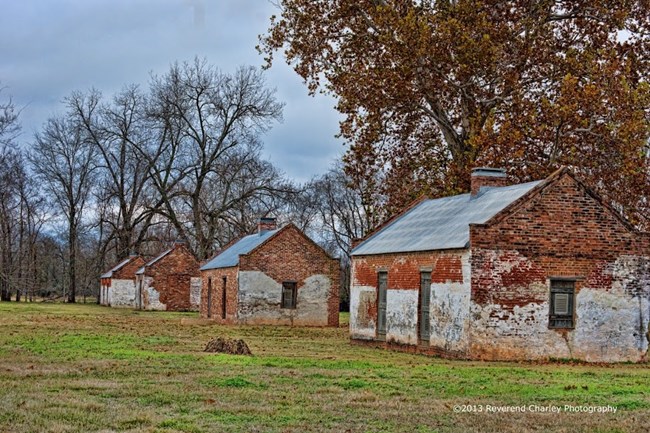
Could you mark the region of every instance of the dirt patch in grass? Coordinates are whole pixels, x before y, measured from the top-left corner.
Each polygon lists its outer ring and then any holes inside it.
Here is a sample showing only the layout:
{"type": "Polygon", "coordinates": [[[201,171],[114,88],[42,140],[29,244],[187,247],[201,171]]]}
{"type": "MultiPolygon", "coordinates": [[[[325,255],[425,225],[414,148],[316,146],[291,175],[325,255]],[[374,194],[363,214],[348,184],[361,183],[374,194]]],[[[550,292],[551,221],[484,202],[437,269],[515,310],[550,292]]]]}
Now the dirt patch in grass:
{"type": "Polygon", "coordinates": [[[237,355],[253,355],[245,341],[241,339],[229,339],[221,337],[217,337],[209,341],[205,347],[204,352],[215,353],[221,353],[237,355]]]}

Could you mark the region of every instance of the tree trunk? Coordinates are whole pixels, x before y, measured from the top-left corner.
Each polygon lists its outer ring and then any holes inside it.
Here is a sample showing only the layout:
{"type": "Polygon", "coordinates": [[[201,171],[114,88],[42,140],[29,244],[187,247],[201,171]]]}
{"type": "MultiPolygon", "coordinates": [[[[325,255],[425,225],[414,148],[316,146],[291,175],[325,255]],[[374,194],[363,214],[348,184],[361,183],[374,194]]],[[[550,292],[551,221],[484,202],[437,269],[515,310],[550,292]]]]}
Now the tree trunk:
{"type": "Polygon", "coordinates": [[[68,303],[76,303],[76,258],[77,236],[77,230],[75,221],[76,215],[72,212],[69,227],[69,261],[68,268],[69,284],[68,303]]]}

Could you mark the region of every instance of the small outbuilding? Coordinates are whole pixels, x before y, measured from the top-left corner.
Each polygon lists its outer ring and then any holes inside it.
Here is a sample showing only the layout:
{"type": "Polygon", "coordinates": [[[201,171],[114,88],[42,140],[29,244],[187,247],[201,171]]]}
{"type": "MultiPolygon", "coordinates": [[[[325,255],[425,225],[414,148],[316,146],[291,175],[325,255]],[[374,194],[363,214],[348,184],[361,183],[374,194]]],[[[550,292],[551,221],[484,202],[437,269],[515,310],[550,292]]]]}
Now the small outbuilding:
{"type": "Polygon", "coordinates": [[[257,232],[244,237],[229,245],[201,268],[203,283],[200,312],[201,316],[222,323],[317,326],[338,326],[339,287],[340,269],[338,260],[333,258],[292,223],[277,229],[274,218],[262,218],[259,223],[257,232]]]}
{"type": "Polygon", "coordinates": [[[198,262],[192,253],[187,248],[183,242],[176,242],[173,246],[142,266],[136,273],[136,308],[147,310],[185,311],[197,311],[199,307],[201,286],[201,279],[198,262]]]}
{"type": "Polygon", "coordinates": [[[123,260],[106,272],[100,276],[100,304],[113,307],[136,307],[136,299],[135,273],[144,263],[144,258],[133,254],[123,260]]]}
{"type": "Polygon", "coordinates": [[[485,168],[473,170],[471,193],[419,201],[372,233],[352,250],[350,335],[353,341],[410,351],[473,359],[516,360],[563,358],[600,362],[641,361],[648,360],[650,304],[650,235],[637,230],[569,170],[565,168],[540,181],[508,186],[505,170],[485,168]]]}

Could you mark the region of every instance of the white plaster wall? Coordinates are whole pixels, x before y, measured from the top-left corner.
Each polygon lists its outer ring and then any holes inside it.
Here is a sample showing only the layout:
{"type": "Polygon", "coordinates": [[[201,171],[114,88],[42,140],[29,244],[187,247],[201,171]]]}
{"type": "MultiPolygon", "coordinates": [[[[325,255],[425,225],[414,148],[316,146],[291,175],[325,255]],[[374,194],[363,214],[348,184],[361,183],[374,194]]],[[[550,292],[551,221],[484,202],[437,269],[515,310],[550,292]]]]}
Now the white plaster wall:
{"type": "Polygon", "coordinates": [[[374,339],[376,334],[376,323],[373,314],[369,310],[376,308],[376,291],[375,287],[367,286],[353,286],[350,287],[350,336],[354,339],[374,339]]]}
{"type": "Polygon", "coordinates": [[[540,303],[530,303],[523,306],[515,306],[512,311],[504,310],[500,304],[481,305],[471,302],[472,321],[471,328],[471,356],[489,359],[536,359],[552,357],[561,358],[567,358],[571,357],[568,343],[559,332],[548,329],[548,322],[549,306],[548,302],[540,303]]]}
{"type": "Polygon", "coordinates": [[[570,346],[572,357],[593,361],[613,362],[627,360],[634,361],[639,360],[648,350],[647,334],[648,330],[648,313],[650,309],[650,304],[647,298],[623,296],[621,292],[617,290],[611,293],[600,290],[582,289],[579,294],[576,313],[577,319],[575,330],[571,335],[570,346]]]}
{"type": "Polygon", "coordinates": [[[199,309],[201,296],[202,282],[202,277],[192,277],[190,281],[190,311],[198,311],[199,309]]]}
{"type": "Polygon", "coordinates": [[[419,294],[418,290],[410,290],[388,289],[387,294],[386,321],[386,341],[401,344],[418,344],[418,331],[417,327],[418,319],[418,302],[419,294]]]}
{"type": "Polygon", "coordinates": [[[108,300],[111,307],[121,307],[132,308],[136,307],[136,289],[134,280],[111,279],[111,285],[108,291],[108,300]]]}
{"type": "Polygon", "coordinates": [[[432,283],[431,287],[430,308],[430,346],[453,352],[467,352],[469,348],[470,319],[471,275],[470,253],[466,252],[461,255],[462,277],[463,282],[432,283]]]}
{"type": "MultiPolygon", "coordinates": [[[[646,358],[648,349],[648,325],[650,314],[650,278],[642,258],[625,256],[618,259],[612,270],[612,284],[610,289],[584,287],[577,293],[575,301],[575,325],[573,330],[560,331],[548,328],[549,302],[531,303],[521,307],[515,307],[512,312],[506,311],[499,305],[479,305],[472,303],[471,351],[473,356],[495,359],[520,359],[573,358],[596,362],[640,361],[646,358]]],[[[540,289],[548,291],[548,284],[540,289]]],[[[540,290],[538,286],[530,290],[540,290]]]]}
{"type": "Polygon", "coordinates": [[[256,271],[240,271],[238,277],[239,284],[238,297],[238,320],[243,323],[258,324],[274,324],[297,325],[327,326],[328,320],[328,300],[331,284],[329,278],[324,275],[314,275],[307,278],[303,285],[299,285],[295,309],[281,309],[282,284],[277,282],[262,272],[256,271]]]}

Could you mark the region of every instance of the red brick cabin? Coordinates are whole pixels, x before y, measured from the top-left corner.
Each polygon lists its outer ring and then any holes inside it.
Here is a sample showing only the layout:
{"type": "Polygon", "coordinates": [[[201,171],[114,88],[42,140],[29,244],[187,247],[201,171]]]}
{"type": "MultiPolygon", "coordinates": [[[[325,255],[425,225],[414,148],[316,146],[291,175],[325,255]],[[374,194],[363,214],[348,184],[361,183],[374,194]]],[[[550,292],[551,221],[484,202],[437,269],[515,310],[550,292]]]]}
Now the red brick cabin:
{"type": "Polygon", "coordinates": [[[258,225],[257,233],[246,236],[231,244],[201,268],[203,283],[200,312],[201,317],[208,318],[220,323],[311,326],[338,326],[339,286],[339,261],[330,257],[327,253],[294,225],[290,224],[278,229],[273,218],[263,218],[258,225]]]}
{"type": "Polygon", "coordinates": [[[137,308],[147,310],[184,311],[197,311],[199,307],[201,286],[201,277],[199,269],[199,263],[183,242],[176,242],[173,247],[165,251],[155,258],[148,262],[136,272],[136,290],[137,308]]]}
{"type": "Polygon", "coordinates": [[[123,260],[106,272],[100,276],[100,304],[115,307],[136,307],[135,275],[136,271],[144,264],[144,259],[133,254],[123,260]]]}
{"type": "Polygon", "coordinates": [[[599,362],[642,361],[648,357],[650,304],[650,235],[636,230],[565,167],[542,181],[507,186],[505,171],[496,169],[474,169],[471,193],[438,199],[420,201],[370,235],[352,250],[352,268],[350,332],[352,340],[412,351],[473,359],[510,360],[568,358],[599,362]]]}

